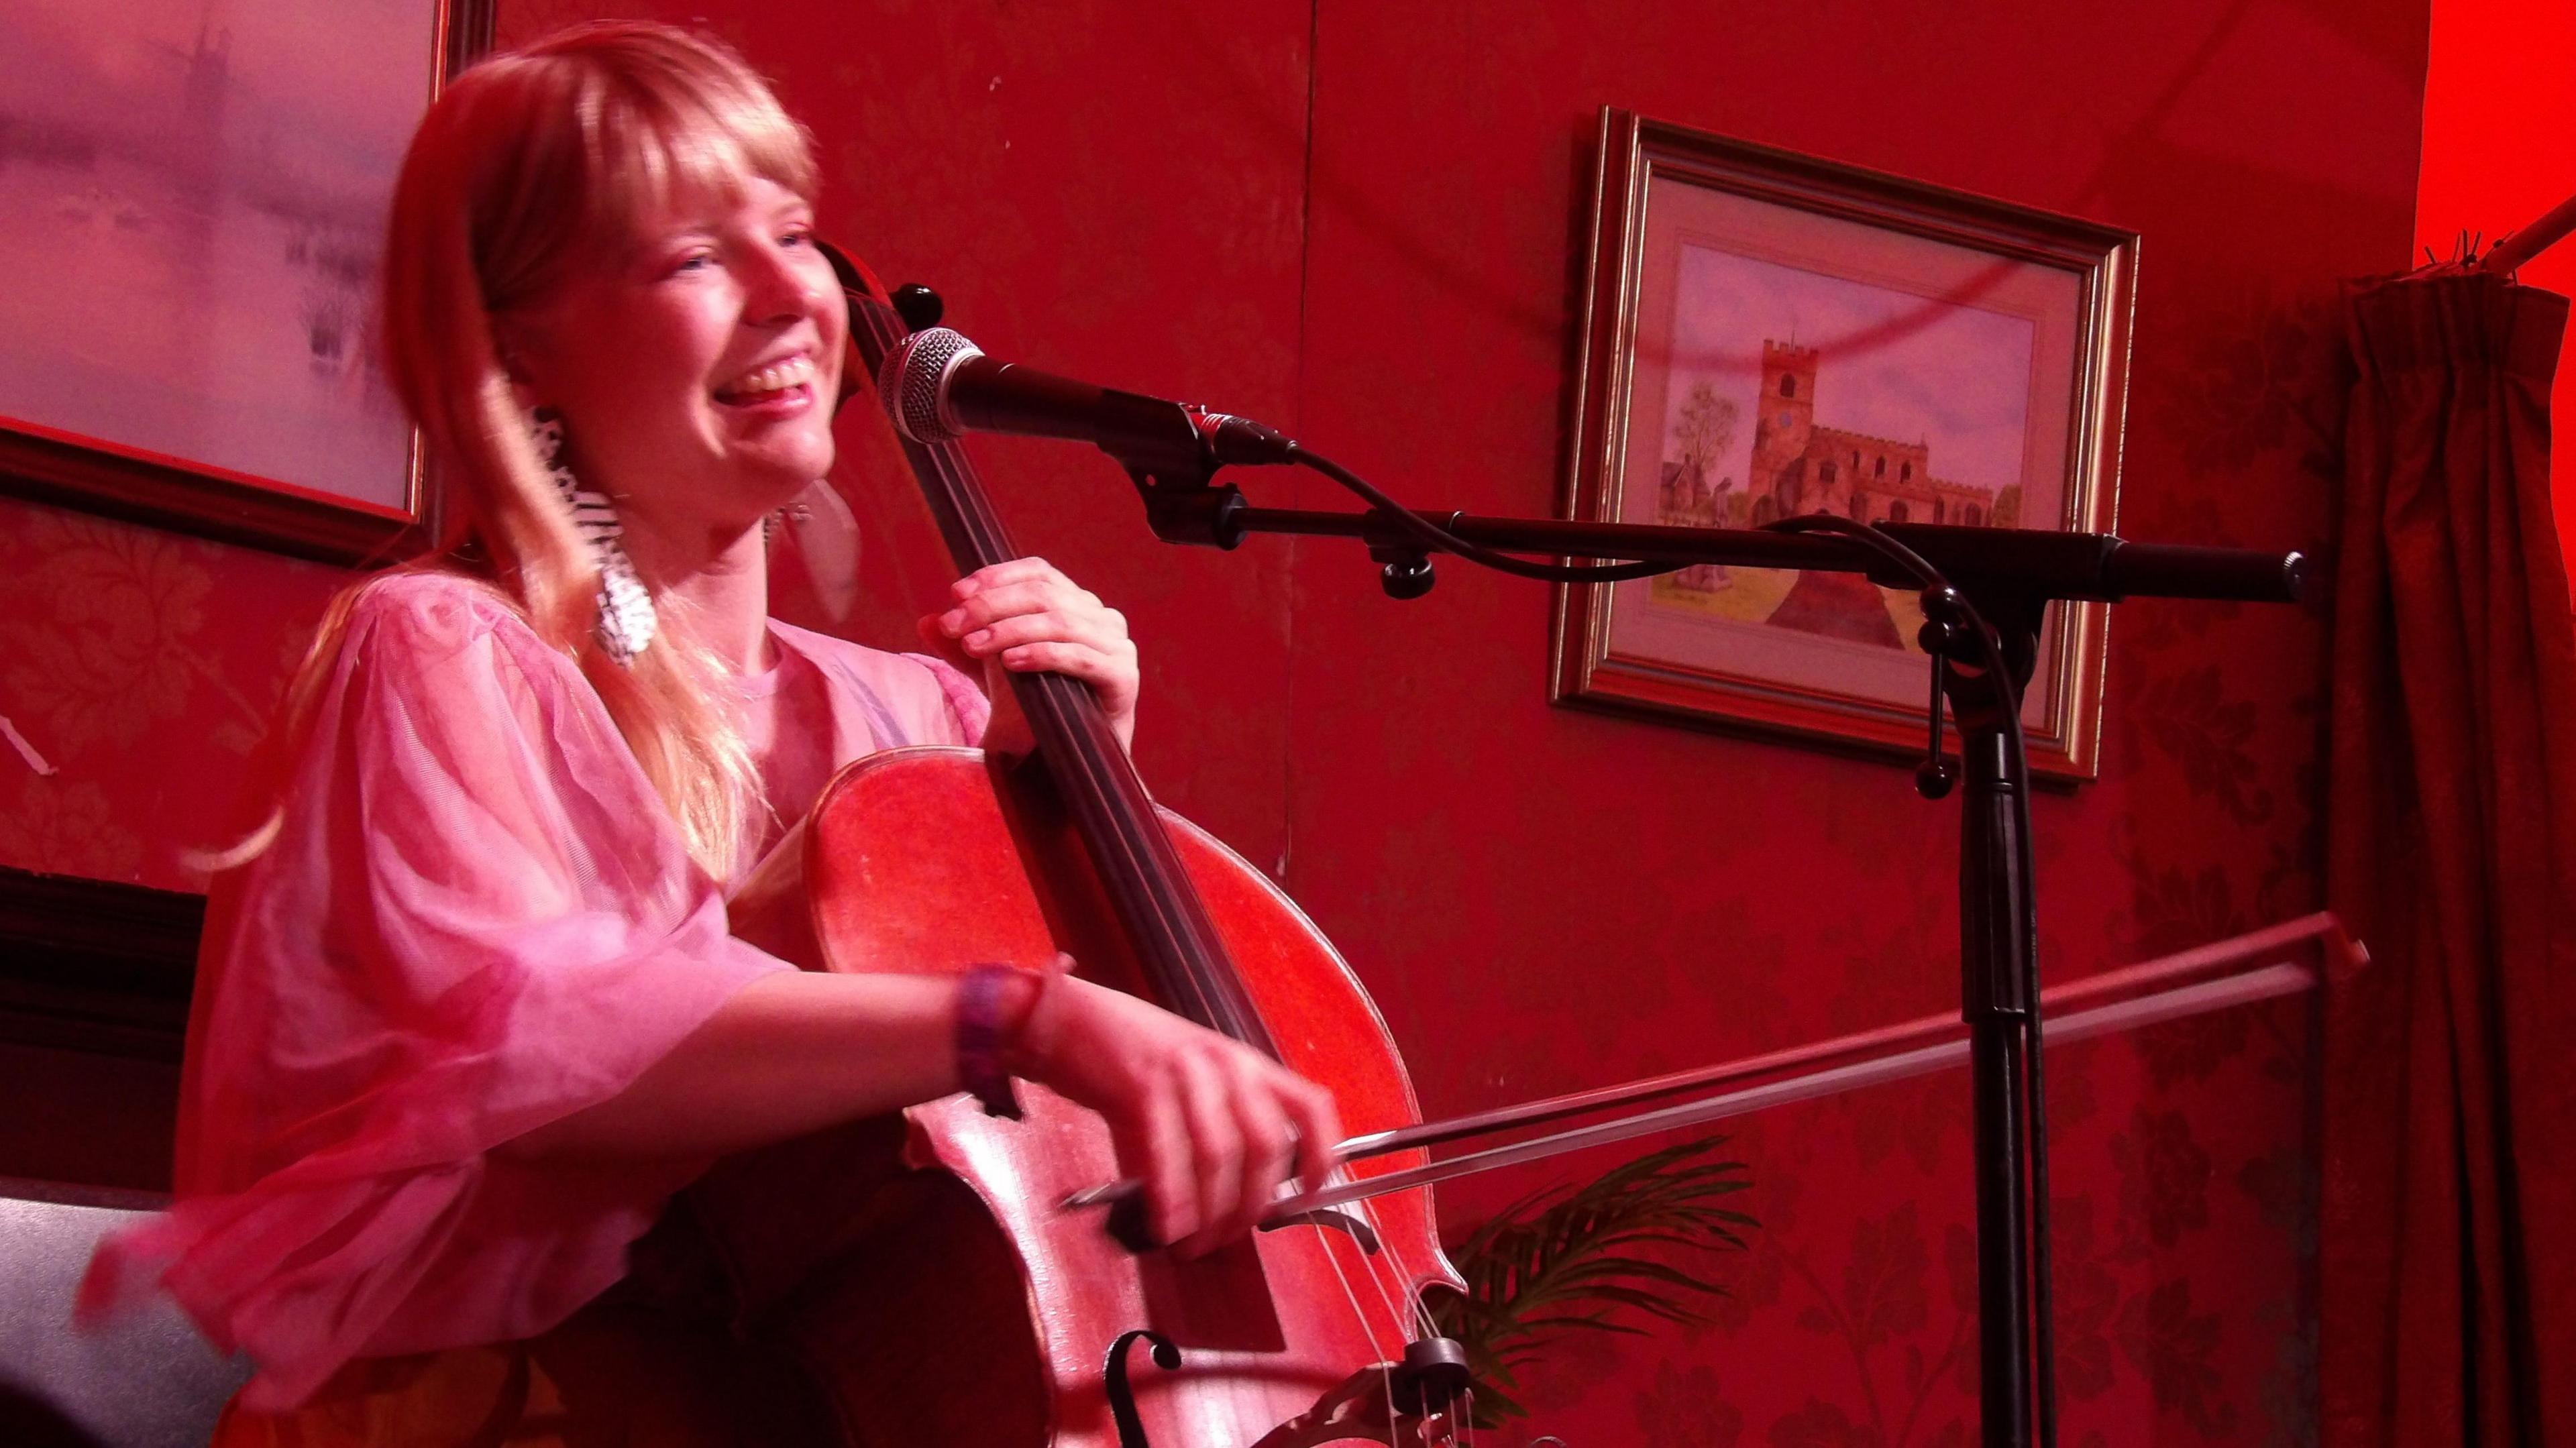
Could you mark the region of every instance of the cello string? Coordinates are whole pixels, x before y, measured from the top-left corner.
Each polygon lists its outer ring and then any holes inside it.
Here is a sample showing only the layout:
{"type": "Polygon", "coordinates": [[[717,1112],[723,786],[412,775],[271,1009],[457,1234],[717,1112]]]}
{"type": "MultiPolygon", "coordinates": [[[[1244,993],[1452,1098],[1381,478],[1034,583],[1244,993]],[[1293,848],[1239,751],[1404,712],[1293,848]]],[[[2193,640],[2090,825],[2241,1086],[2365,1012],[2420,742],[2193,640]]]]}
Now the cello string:
{"type": "MultiPolygon", "coordinates": [[[[1410,1303],[1415,1324],[1422,1338],[1437,1338],[1443,1335],[1419,1292],[1411,1289],[1411,1284],[1421,1279],[1404,1262],[1394,1236],[1386,1231],[1378,1218],[1376,1198],[1366,1198],[1353,1204],[1385,1247],[1388,1269],[1396,1274],[1396,1292],[1410,1303]]],[[[1457,1426],[1462,1420],[1466,1424],[1469,1448],[1473,1446],[1472,1385],[1458,1399],[1452,1399],[1440,1415],[1442,1441],[1454,1444],[1458,1441],[1457,1426]],[[1467,1415],[1463,1420],[1458,1416],[1463,1410],[1467,1415]]],[[[1367,1264],[1373,1281],[1379,1281],[1377,1265],[1372,1258],[1367,1264]]],[[[1336,1169],[1335,1176],[1351,1181],[1347,1166],[1336,1169]]],[[[1385,1297],[1388,1292],[1381,1281],[1380,1294],[1385,1297]]],[[[1429,1202],[1423,1202],[1423,1211],[1429,1212],[1429,1202]]]]}
{"type": "MultiPolygon", "coordinates": [[[[1362,1265],[1377,1296],[1393,1322],[1401,1324],[1410,1316],[1414,1328],[1429,1329],[1429,1335],[1437,1335],[1436,1325],[1431,1322],[1417,1295],[1404,1290],[1409,1276],[1393,1237],[1385,1229],[1377,1214],[1373,1200],[1363,1199],[1356,1214],[1376,1238],[1387,1261],[1381,1265],[1377,1255],[1362,1251],[1362,1265]],[[1381,1267],[1392,1269],[1396,1275],[1396,1286],[1391,1290],[1381,1274],[1381,1267]],[[1408,1297],[1413,1298],[1410,1313],[1401,1303],[1408,1297]]],[[[1345,1167],[1337,1167],[1332,1175],[1345,1181],[1351,1180],[1345,1167]]],[[[1398,1327],[1410,1342],[1413,1338],[1413,1328],[1398,1327]]]]}
{"type": "MultiPolygon", "coordinates": [[[[1361,1250],[1361,1265],[1399,1337],[1408,1342],[1442,1335],[1418,1292],[1410,1285],[1417,1279],[1403,1259],[1396,1237],[1386,1230],[1375,1198],[1361,1198],[1352,1203],[1356,1215],[1376,1238],[1387,1261],[1380,1264],[1376,1254],[1361,1250]],[[1381,1272],[1392,1271],[1396,1281],[1391,1289],[1381,1272]]],[[[1350,1183],[1359,1180],[1349,1163],[1339,1163],[1329,1175],[1327,1183],[1350,1183]]],[[[1388,1388],[1388,1405],[1391,1424],[1395,1413],[1391,1379],[1388,1388]]],[[[1328,1255],[1333,1244],[1326,1243],[1328,1255]]]]}
{"type": "Polygon", "coordinates": [[[1389,1318],[1410,1341],[1411,1329],[1401,1326],[1410,1315],[1401,1304],[1404,1271],[1393,1238],[1387,1234],[1369,1204],[1363,1204],[1363,1210],[1357,1214],[1380,1244],[1381,1254],[1361,1252],[1361,1263],[1373,1290],[1389,1318]],[[1390,1289],[1382,1274],[1381,1267],[1392,1267],[1397,1273],[1398,1288],[1390,1289]],[[1385,1264],[1379,1261],[1380,1254],[1389,1259],[1385,1264]]]}
{"type": "MultiPolygon", "coordinates": [[[[1317,1226],[1308,1229],[1318,1234],[1320,1245],[1373,1352],[1384,1351],[1378,1347],[1379,1333],[1370,1321],[1362,1299],[1351,1285],[1338,1256],[1339,1244],[1332,1239],[1337,1235],[1317,1226]]],[[[1386,1312],[1391,1336],[1409,1344],[1412,1337],[1404,1322],[1407,1315],[1381,1277],[1374,1256],[1354,1240],[1351,1248],[1357,1252],[1381,1308],[1386,1312]]],[[[1396,1448],[1399,1415],[1393,1392],[1393,1370],[1401,1361],[1401,1350],[1390,1360],[1390,1369],[1383,1380],[1390,1448],[1396,1448]]],[[[1372,1201],[1361,1200],[1358,1214],[1390,1258],[1396,1255],[1391,1238],[1376,1219],[1372,1201]]],[[[1347,1166],[1336,1166],[1328,1179],[1350,1180],[1347,1166]]],[[[1427,1313],[1422,1313],[1417,1299],[1416,1311],[1427,1326],[1427,1313]]]]}
{"type": "MultiPolygon", "coordinates": [[[[1340,1286],[1345,1298],[1370,1345],[1373,1352],[1377,1351],[1377,1334],[1371,1325],[1362,1300],[1352,1285],[1339,1260],[1336,1243],[1330,1239],[1335,1235],[1320,1227],[1309,1227],[1310,1231],[1318,1234],[1320,1247],[1340,1286]]],[[[1397,1414],[1394,1398],[1392,1372],[1382,1378],[1388,1417],[1388,1448],[1397,1448],[1395,1441],[1397,1414]]]]}
{"type": "MultiPolygon", "coordinates": [[[[1396,1284],[1391,1293],[1379,1279],[1377,1263],[1372,1258],[1367,1264],[1373,1282],[1379,1283],[1380,1297],[1389,1299],[1390,1311],[1399,1317],[1410,1316],[1423,1338],[1440,1336],[1437,1324],[1411,1284],[1420,1279],[1403,1260],[1400,1249],[1394,1245],[1396,1238],[1387,1232],[1379,1216],[1377,1198],[1364,1198],[1356,1204],[1359,1216],[1377,1236],[1388,1259],[1386,1266],[1396,1274],[1396,1284]],[[1410,1303],[1410,1310],[1394,1306],[1395,1298],[1410,1303]]],[[[1334,1175],[1346,1181],[1355,1180],[1346,1165],[1336,1168],[1334,1175]]]]}
{"type": "MultiPolygon", "coordinates": [[[[1408,1304],[1413,1322],[1410,1331],[1399,1326],[1399,1333],[1409,1341],[1442,1336],[1418,1293],[1409,1287],[1415,1277],[1404,1263],[1394,1236],[1385,1230],[1373,1199],[1365,1199],[1357,1204],[1360,1216],[1377,1239],[1387,1260],[1384,1266],[1395,1274],[1395,1286],[1391,1292],[1380,1272],[1381,1265],[1374,1255],[1361,1251],[1362,1264],[1391,1319],[1400,1324],[1408,1314],[1405,1307],[1398,1306],[1399,1301],[1408,1304]]],[[[1392,1434],[1396,1413],[1390,1376],[1388,1387],[1388,1408],[1392,1434]]],[[[1337,1168],[1334,1175],[1348,1179],[1347,1168],[1337,1168]]]]}
{"type": "MultiPolygon", "coordinates": [[[[1308,1230],[1316,1234],[1328,1264],[1332,1269],[1356,1321],[1372,1352],[1378,1351],[1379,1331],[1370,1320],[1364,1301],[1353,1286],[1336,1253],[1335,1234],[1319,1226],[1309,1226],[1308,1230]]],[[[1385,1309],[1398,1337],[1402,1335],[1400,1312],[1380,1288],[1380,1306],[1385,1309]]],[[[1354,1241],[1353,1249],[1359,1252],[1365,1267],[1369,1254],[1354,1241]]],[[[1341,1170],[1337,1167],[1333,1175],[1340,1176],[1341,1170]]]]}
{"type": "MultiPolygon", "coordinates": [[[[1409,1317],[1413,1327],[1401,1329],[1409,1342],[1417,1337],[1436,1337],[1441,1335],[1418,1294],[1409,1285],[1417,1279],[1403,1261],[1394,1236],[1386,1231],[1374,1198],[1362,1197],[1352,1203],[1355,1215],[1375,1237],[1389,1261],[1379,1264],[1376,1254],[1361,1252],[1363,1269],[1391,1319],[1401,1324],[1409,1317]],[[1381,1265],[1395,1271],[1396,1285],[1391,1291],[1381,1275],[1381,1265]]],[[[1353,1162],[1337,1162],[1326,1179],[1327,1185],[1351,1184],[1363,1179],[1353,1171],[1353,1162]]]]}

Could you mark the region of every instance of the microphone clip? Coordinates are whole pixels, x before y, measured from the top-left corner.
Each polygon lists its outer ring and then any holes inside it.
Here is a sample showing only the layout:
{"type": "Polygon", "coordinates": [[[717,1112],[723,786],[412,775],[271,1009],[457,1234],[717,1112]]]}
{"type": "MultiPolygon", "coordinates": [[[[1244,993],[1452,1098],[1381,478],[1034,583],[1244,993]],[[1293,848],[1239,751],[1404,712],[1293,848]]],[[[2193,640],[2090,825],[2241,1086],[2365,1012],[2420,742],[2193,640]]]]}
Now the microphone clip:
{"type": "Polygon", "coordinates": [[[1248,505],[1236,486],[1212,482],[1217,469],[1231,465],[1255,466],[1289,464],[1297,451],[1294,441],[1258,422],[1189,404],[1177,404],[1199,442],[1185,462],[1180,449],[1156,448],[1122,456],[1117,448],[1103,445],[1125,468],[1142,498],[1151,528],[1161,540],[1232,550],[1249,532],[1241,516],[1248,505]]]}
{"type": "Polygon", "coordinates": [[[1214,485],[1208,477],[1214,468],[1190,469],[1142,466],[1130,463],[1125,467],[1140,496],[1152,532],[1163,541],[1233,550],[1250,532],[1240,516],[1248,506],[1239,489],[1232,484],[1214,485]]]}

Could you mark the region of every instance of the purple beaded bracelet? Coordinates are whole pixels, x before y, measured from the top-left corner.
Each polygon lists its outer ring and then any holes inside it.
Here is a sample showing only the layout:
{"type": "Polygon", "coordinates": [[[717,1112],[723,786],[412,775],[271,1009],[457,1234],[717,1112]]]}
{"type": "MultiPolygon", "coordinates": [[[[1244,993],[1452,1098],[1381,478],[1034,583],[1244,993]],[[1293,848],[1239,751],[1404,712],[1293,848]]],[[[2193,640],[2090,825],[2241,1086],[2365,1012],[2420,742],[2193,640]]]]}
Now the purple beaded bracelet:
{"type": "Polygon", "coordinates": [[[958,1074],[962,1088],[980,1102],[988,1115],[1016,1119],[1023,1115],[1010,1076],[1004,1066],[1005,1026],[1002,1016],[1005,989],[1023,971],[1007,964],[987,963],[971,967],[961,980],[957,997],[955,1039],[958,1074]]]}

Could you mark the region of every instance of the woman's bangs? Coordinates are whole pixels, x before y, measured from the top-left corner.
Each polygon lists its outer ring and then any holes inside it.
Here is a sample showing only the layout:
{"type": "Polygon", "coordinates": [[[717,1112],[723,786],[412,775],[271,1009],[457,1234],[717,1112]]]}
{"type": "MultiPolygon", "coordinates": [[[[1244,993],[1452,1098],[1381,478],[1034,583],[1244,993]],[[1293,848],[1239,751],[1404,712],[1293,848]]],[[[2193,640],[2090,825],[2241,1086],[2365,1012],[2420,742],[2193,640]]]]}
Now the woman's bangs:
{"type": "Polygon", "coordinates": [[[809,145],[801,128],[774,105],[754,103],[751,98],[702,93],[630,98],[630,104],[602,106],[589,142],[594,179],[589,227],[598,235],[634,242],[652,217],[687,214],[739,202],[745,179],[760,177],[811,200],[817,179],[809,145]]]}

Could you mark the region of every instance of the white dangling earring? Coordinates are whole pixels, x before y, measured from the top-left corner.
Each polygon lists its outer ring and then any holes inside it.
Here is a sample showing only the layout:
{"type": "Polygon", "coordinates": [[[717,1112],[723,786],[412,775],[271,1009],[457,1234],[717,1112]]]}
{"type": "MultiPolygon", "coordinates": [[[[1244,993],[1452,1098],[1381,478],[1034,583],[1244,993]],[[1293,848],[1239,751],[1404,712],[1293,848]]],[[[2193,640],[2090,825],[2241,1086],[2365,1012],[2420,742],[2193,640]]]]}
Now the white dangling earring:
{"type": "Polygon", "coordinates": [[[651,644],[659,626],[654,604],[621,544],[622,528],[612,501],[603,493],[582,488],[562,459],[564,440],[560,417],[550,408],[536,408],[528,414],[531,438],[539,459],[572,514],[577,530],[591,547],[600,573],[596,635],[605,653],[619,666],[627,666],[651,644]]]}

